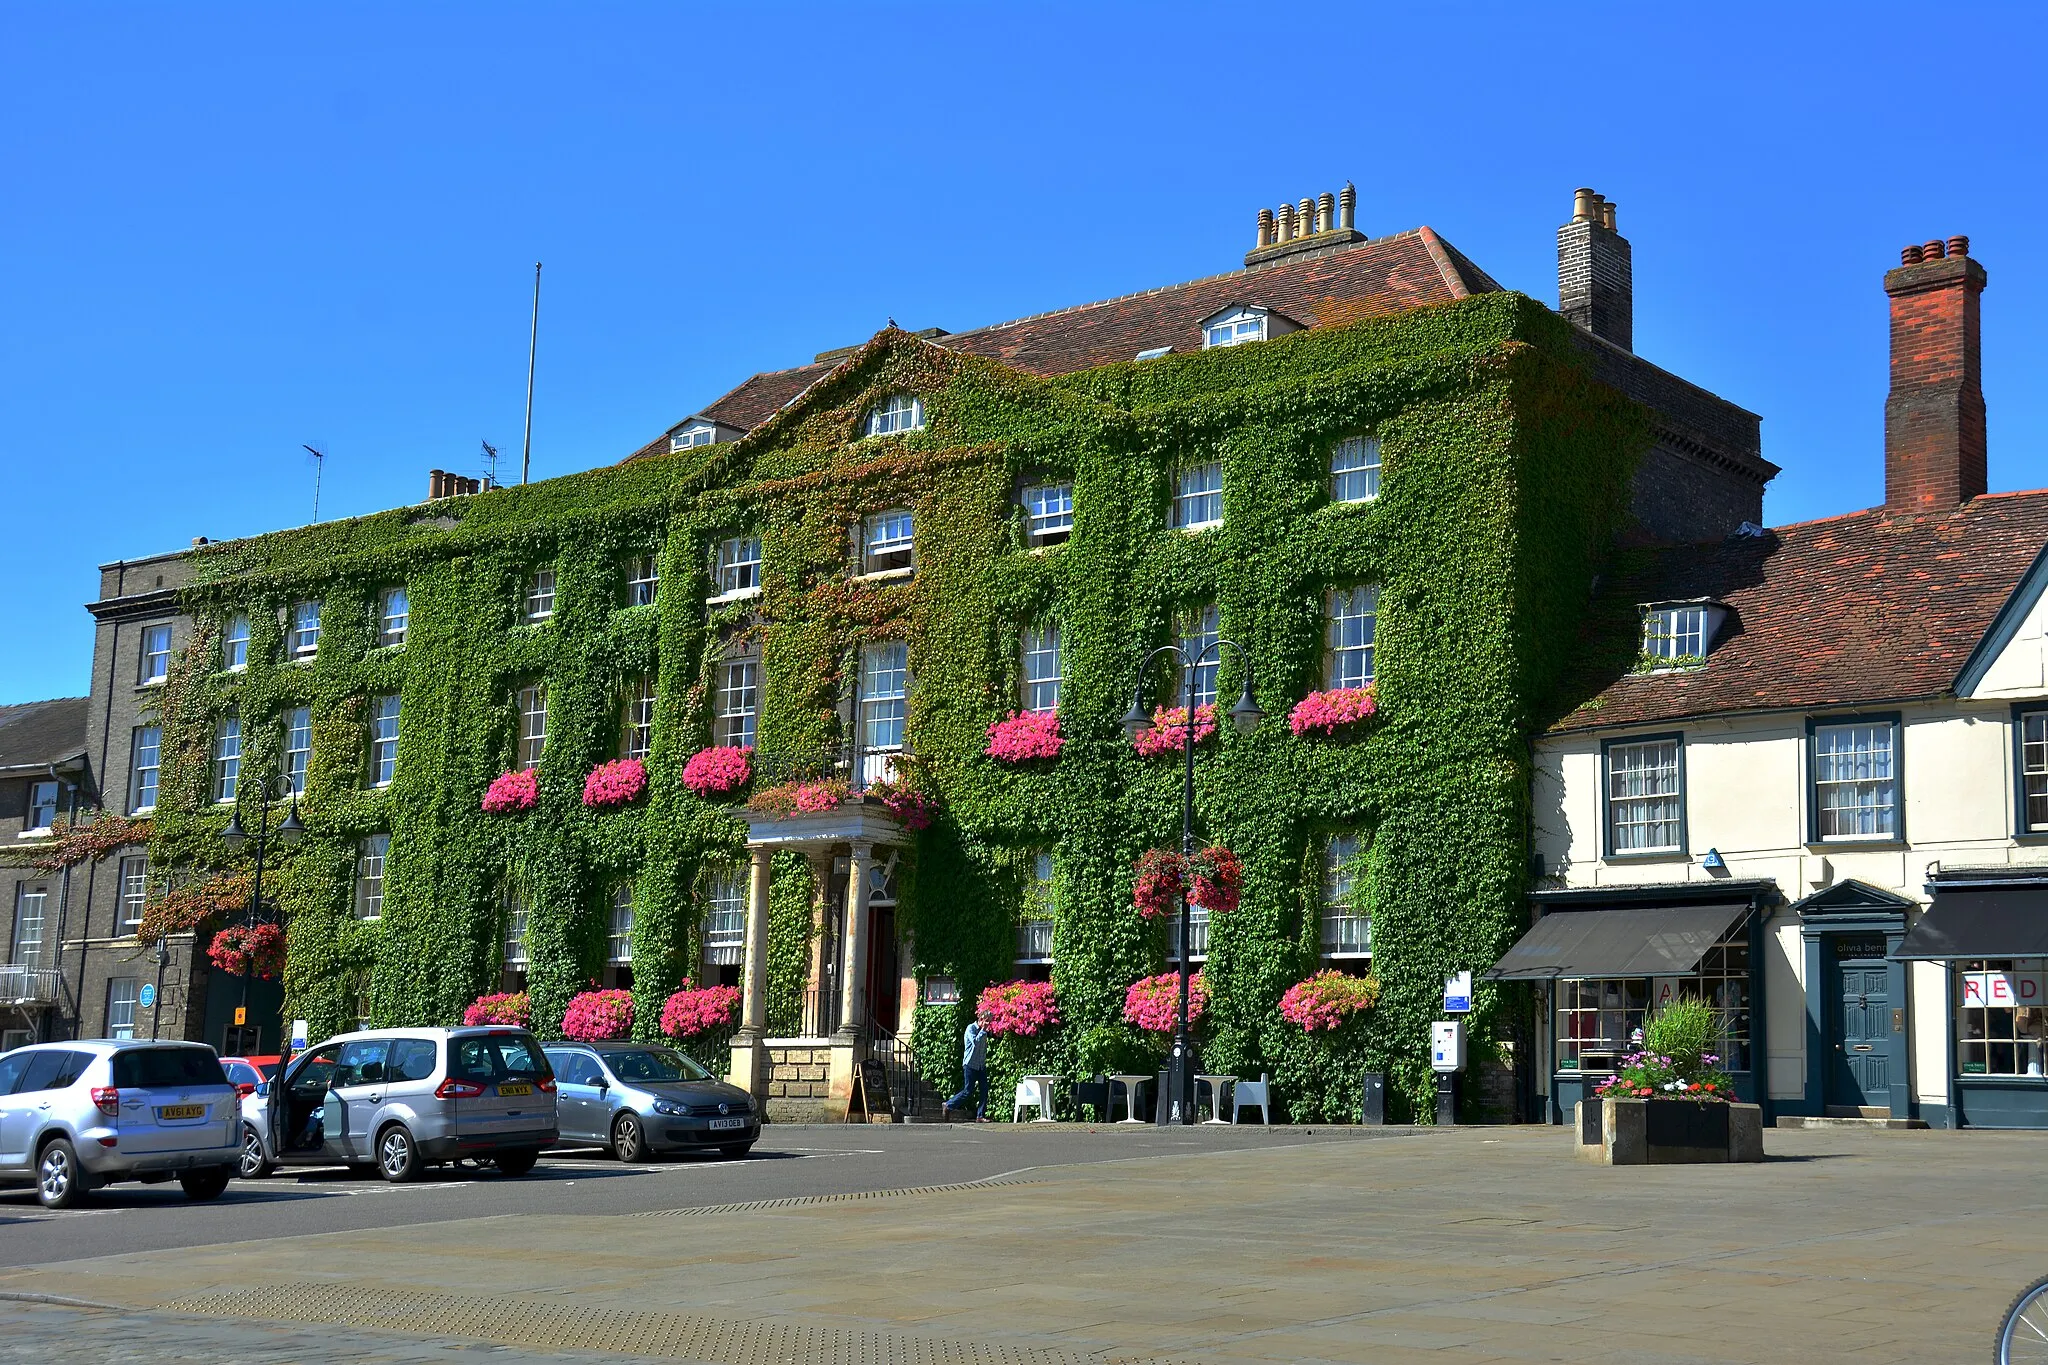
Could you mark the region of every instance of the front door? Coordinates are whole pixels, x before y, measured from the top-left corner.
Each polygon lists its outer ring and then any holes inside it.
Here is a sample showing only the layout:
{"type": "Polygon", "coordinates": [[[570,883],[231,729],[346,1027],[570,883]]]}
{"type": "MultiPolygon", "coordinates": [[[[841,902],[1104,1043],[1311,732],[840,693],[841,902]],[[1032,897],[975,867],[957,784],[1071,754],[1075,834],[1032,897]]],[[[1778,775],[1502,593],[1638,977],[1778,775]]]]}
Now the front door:
{"type": "Polygon", "coordinates": [[[1831,1011],[1830,1068],[1827,1101],[1829,1107],[1890,1109],[1889,1063],[1892,1007],[1888,996],[1890,969],[1884,958],[1884,938],[1836,938],[1829,1001],[1831,1011]]]}

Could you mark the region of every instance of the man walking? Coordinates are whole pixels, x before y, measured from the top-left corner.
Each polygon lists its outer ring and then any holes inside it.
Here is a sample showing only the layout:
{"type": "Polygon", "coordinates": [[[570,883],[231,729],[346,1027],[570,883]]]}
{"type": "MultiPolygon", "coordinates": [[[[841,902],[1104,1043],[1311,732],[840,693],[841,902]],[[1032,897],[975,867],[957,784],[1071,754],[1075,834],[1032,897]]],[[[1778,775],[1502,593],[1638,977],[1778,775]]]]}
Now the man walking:
{"type": "Polygon", "coordinates": [[[975,1099],[974,1119],[978,1122],[987,1122],[988,1079],[986,1061],[986,1050],[989,1033],[977,1017],[968,1024],[963,1040],[963,1088],[947,1100],[945,1106],[947,1110],[965,1112],[970,1096],[975,1099]]]}

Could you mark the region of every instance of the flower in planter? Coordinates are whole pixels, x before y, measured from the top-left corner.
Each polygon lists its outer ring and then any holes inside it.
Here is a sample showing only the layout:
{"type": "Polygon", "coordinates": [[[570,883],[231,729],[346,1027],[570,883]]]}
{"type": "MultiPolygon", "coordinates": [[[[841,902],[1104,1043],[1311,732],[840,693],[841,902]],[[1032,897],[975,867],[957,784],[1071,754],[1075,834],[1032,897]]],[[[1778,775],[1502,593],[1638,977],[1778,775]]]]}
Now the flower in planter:
{"type": "MultiPolygon", "coordinates": [[[[1170,1034],[1175,1027],[1178,1004],[1179,979],[1177,974],[1169,973],[1140,979],[1128,988],[1123,1008],[1123,1019],[1137,1027],[1156,1034],[1170,1034]]],[[[1191,1026],[1205,1014],[1208,1000],[1205,978],[1200,972],[1191,976],[1189,986],[1188,1018],[1191,1026]]]]}
{"type": "Polygon", "coordinates": [[[1329,736],[1373,717],[1377,711],[1374,685],[1369,683],[1359,688],[1342,688],[1310,693],[1292,708],[1288,719],[1292,733],[1298,737],[1313,734],[1329,736]]]}
{"type": "Polygon", "coordinates": [[[1211,846],[1189,856],[1166,850],[1148,850],[1135,864],[1134,903],[1141,917],[1150,920],[1172,913],[1185,890],[1189,900],[1216,913],[1228,914],[1236,910],[1240,902],[1243,876],[1241,860],[1226,846],[1211,846]]]}
{"type": "Polygon", "coordinates": [[[582,799],[587,807],[598,810],[615,808],[631,803],[646,791],[647,777],[645,765],[641,760],[629,758],[610,761],[600,765],[587,776],[582,799]]]}
{"type": "MultiPolygon", "coordinates": [[[[1187,712],[1185,708],[1160,708],[1155,709],[1152,726],[1131,740],[1134,749],[1141,757],[1152,757],[1163,753],[1183,751],[1189,745],[1187,712]]],[[[1204,704],[1195,709],[1192,743],[1199,745],[1217,733],[1215,704],[1204,704]]]]}
{"type": "Polygon", "coordinates": [[[489,1025],[530,1026],[531,1020],[530,999],[527,992],[485,994],[469,1005],[464,1012],[463,1023],[467,1026],[489,1025]]]}
{"type": "Polygon", "coordinates": [[[482,799],[481,808],[484,812],[497,814],[523,812],[534,808],[538,800],[538,769],[524,769],[500,774],[492,783],[482,799]]]}
{"type": "Polygon", "coordinates": [[[1594,1091],[1600,1097],[1682,1099],[1697,1102],[1733,1102],[1736,1098],[1732,1079],[1720,1068],[1721,1056],[1710,1049],[1720,1044],[1722,1028],[1710,1005],[1689,998],[1669,1004],[1630,1038],[1635,1050],[1623,1056],[1614,1074],[1594,1091]]]}
{"type": "Polygon", "coordinates": [[[563,1037],[574,1041],[593,1042],[624,1039],[631,1035],[634,1022],[634,1007],[631,991],[613,989],[587,991],[572,997],[565,1012],[562,1027],[563,1037]]]}
{"type": "Polygon", "coordinates": [[[998,1036],[1035,1037],[1058,1026],[1060,1019],[1052,983],[1020,980],[991,985],[983,991],[977,1003],[977,1017],[990,1032],[998,1036]]]}
{"type": "Polygon", "coordinates": [[[805,782],[787,782],[756,793],[746,803],[746,808],[757,813],[779,816],[820,813],[834,809],[849,797],[850,790],[846,782],[836,779],[805,782]]]}
{"type": "Polygon", "coordinates": [[[1379,998],[1379,984],[1376,976],[1354,977],[1332,969],[1322,971],[1290,988],[1282,996],[1279,1007],[1281,1015],[1310,1034],[1333,1031],[1374,1006],[1379,998]]]}
{"type": "Polygon", "coordinates": [[[1017,712],[988,726],[986,755],[999,761],[1015,764],[1042,759],[1057,759],[1064,745],[1056,712],[1017,712]]]}
{"type": "Polygon", "coordinates": [[[1141,917],[1148,920],[1159,918],[1171,913],[1177,908],[1183,892],[1185,867],[1184,861],[1177,852],[1155,849],[1141,855],[1135,867],[1134,902],[1141,917]]]}
{"type": "Polygon", "coordinates": [[[242,975],[246,970],[266,981],[275,979],[284,969],[286,953],[286,941],[283,929],[275,924],[259,924],[254,926],[232,925],[219,930],[214,936],[206,953],[213,966],[230,975],[242,975]]]}
{"type": "Polygon", "coordinates": [[[937,804],[923,793],[898,781],[887,779],[868,788],[906,829],[914,831],[925,829],[930,825],[937,810],[937,804]]]}
{"type": "Polygon", "coordinates": [[[686,762],[682,776],[683,784],[702,799],[734,792],[752,777],[751,759],[754,751],[751,746],[713,746],[699,751],[686,762]]]}
{"type": "Polygon", "coordinates": [[[681,1040],[726,1029],[736,1022],[741,998],[739,988],[721,985],[693,988],[686,979],[664,1004],[661,1019],[661,1029],[664,1035],[681,1040]]]}

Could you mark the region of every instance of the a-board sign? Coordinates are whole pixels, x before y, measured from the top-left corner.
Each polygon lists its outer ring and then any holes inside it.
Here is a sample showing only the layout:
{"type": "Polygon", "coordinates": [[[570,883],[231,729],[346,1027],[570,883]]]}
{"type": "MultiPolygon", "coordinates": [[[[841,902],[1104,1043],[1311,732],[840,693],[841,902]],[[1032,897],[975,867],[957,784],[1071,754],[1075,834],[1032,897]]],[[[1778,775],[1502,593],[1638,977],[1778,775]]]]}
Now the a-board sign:
{"type": "Polygon", "coordinates": [[[869,1114],[885,1114],[893,1112],[886,1069],[880,1060],[871,1058],[862,1061],[859,1066],[859,1079],[866,1110],[869,1114]]]}

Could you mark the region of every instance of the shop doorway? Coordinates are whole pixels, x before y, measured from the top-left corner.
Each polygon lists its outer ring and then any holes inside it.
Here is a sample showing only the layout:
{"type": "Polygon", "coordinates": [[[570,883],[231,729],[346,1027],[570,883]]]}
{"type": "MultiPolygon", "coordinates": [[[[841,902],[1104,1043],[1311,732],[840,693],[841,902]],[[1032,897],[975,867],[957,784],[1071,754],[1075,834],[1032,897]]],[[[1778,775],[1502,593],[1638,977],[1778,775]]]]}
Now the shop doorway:
{"type": "Polygon", "coordinates": [[[1825,998],[1829,1007],[1829,1067],[1825,1100],[1826,1113],[1851,1117],[1890,1114],[1892,1006],[1889,994],[1890,971],[1883,934],[1834,936],[1825,998]]]}

